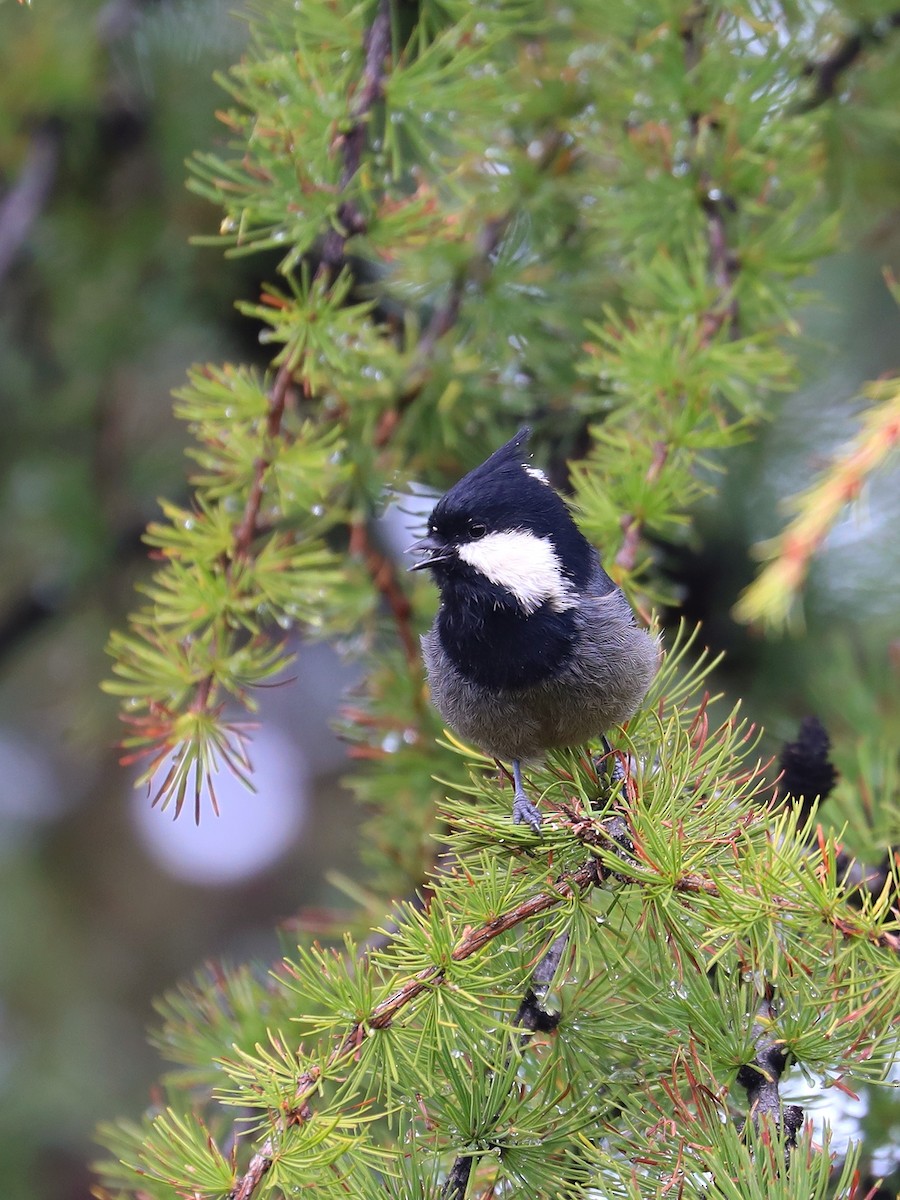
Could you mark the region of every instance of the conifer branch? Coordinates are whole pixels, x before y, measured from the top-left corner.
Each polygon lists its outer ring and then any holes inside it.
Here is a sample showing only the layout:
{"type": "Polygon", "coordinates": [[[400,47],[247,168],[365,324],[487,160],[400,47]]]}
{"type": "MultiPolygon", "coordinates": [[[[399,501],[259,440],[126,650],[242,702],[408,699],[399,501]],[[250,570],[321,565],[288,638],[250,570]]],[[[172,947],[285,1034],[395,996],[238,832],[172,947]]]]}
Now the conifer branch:
{"type": "MultiPolygon", "coordinates": [[[[272,1138],[266,1140],[261,1148],[252,1157],[246,1171],[236,1182],[235,1186],[228,1194],[228,1200],[250,1200],[256,1190],[274,1163],[276,1152],[272,1138]]],[[[309,1119],[312,1114],[304,1099],[315,1088],[318,1078],[318,1072],[306,1072],[298,1078],[294,1108],[287,1119],[287,1124],[295,1124],[309,1119]]]]}
{"type": "Polygon", "coordinates": [[[735,619],[745,622],[761,621],[774,628],[781,628],[788,622],[792,607],[804,584],[813,558],[847,506],[857,500],[869,479],[895,455],[900,447],[900,378],[868,385],[866,392],[875,403],[864,413],[860,432],[843,452],[838,454],[809,488],[790,499],[789,504],[797,513],[780,535],[756,546],[754,553],[767,563],[755,580],[745,589],[734,608],[735,619]]]}
{"type": "MultiPolygon", "coordinates": [[[[701,135],[704,123],[713,119],[695,111],[688,113],[689,144],[686,165],[696,172],[699,203],[706,216],[706,235],[708,250],[708,273],[715,290],[714,299],[698,316],[699,346],[706,349],[724,327],[733,339],[738,333],[738,308],[735,293],[735,280],[740,264],[729,246],[726,215],[736,213],[736,203],[716,186],[699,159],[701,135]]],[[[699,0],[688,12],[681,30],[685,73],[690,74],[700,63],[703,52],[703,26],[708,16],[708,6],[699,0]]],[[[615,559],[616,565],[628,574],[637,566],[645,522],[640,514],[631,512],[622,514],[620,522],[623,538],[615,559]]],[[[666,464],[671,449],[666,441],[657,441],[644,478],[648,485],[655,484],[666,464]]]]}
{"type": "MultiPolygon", "coordinates": [[[[616,818],[600,822],[568,809],[562,809],[565,823],[575,837],[591,848],[600,857],[612,848],[623,865],[614,871],[620,881],[642,886],[645,880],[629,872],[629,862],[633,865],[639,862],[641,869],[661,873],[650,857],[641,854],[633,835],[626,842],[616,818]],[[634,856],[629,852],[632,845],[636,848],[634,856]]],[[[878,948],[900,955],[900,935],[884,930],[867,929],[856,921],[851,914],[844,915],[831,909],[822,915],[822,919],[845,939],[859,938],[878,948]]],[[[718,897],[721,893],[720,885],[711,877],[700,872],[687,871],[668,880],[673,892],[718,897]]],[[[770,902],[780,912],[787,914],[796,909],[796,904],[787,896],[774,896],[770,902]]],[[[735,881],[729,881],[729,893],[736,897],[743,895],[749,900],[754,896],[751,891],[744,893],[735,881]]],[[[613,869],[607,862],[602,868],[602,879],[613,869]]]]}
{"type": "MultiPolygon", "coordinates": [[[[563,807],[558,812],[574,837],[592,850],[592,856],[576,870],[558,876],[550,886],[478,926],[465,928],[449,955],[452,962],[461,963],[481,952],[501,935],[599,885],[613,875],[622,882],[643,886],[650,881],[629,874],[629,865],[645,870],[653,865],[636,849],[633,857],[627,823],[619,813],[599,820],[563,807]],[[615,845],[617,866],[595,857],[615,845]]],[[[775,1015],[770,991],[760,1004],[753,1032],[756,1050],[753,1062],[742,1067],[737,1079],[747,1091],[751,1119],[755,1124],[761,1116],[774,1117],[792,1146],[802,1123],[802,1111],[791,1105],[782,1111],[778,1087],[786,1059],[771,1031],[775,1015]]],[[[446,968],[434,964],[410,976],[337,1039],[327,1060],[326,1071],[352,1060],[371,1031],[388,1029],[406,1007],[428,991],[443,985],[447,978],[446,968]]],[[[567,941],[565,933],[556,938],[534,972],[528,991],[515,1019],[527,1032],[550,1031],[559,1023],[543,1010],[540,1002],[557,968],[567,941]]],[[[250,1200],[278,1154],[272,1138],[263,1143],[229,1193],[230,1200],[250,1200]]],[[[313,1115],[309,1101],[321,1081],[319,1068],[298,1075],[292,1108],[280,1117],[286,1126],[303,1124],[313,1115]]],[[[873,944],[900,954],[900,935],[867,931],[835,912],[828,917],[834,929],[846,938],[861,937],[873,944]]],[[[444,1200],[463,1197],[471,1170],[471,1155],[458,1155],[444,1184],[444,1200]]],[[[688,872],[670,883],[674,893],[720,895],[717,881],[698,872],[688,872]]],[[[770,907],[788,915],[794,907],[788,898],[776,897],[769,899],[770,907]]],[[[729,895],[733,900],[741,895],[736,883],[729,881],[729,895]]]]}
{"type": "MultiPolygon", "coordinates": [[[[520,1040],[523,1046],[535,1032],[550,1032],[557,1028],[560,1020],[560,1014],[547,1012],[542,1004],[569,941],[569,934],[564,932],[555,939],[536,967],[513,1022],[524,1030],[520,1040]]],[[[444,1200],[464,1200],[465,1193],[474,1159],[471,1155],[459,1155],[453,1163],[441,1193],[444,1200]]]]}
{"type": "Polygon", "coordinates": [[[417,344],[405,383],[393,407],[383,414],[375,433],[374,442],[377,447],[383,447],[390,441],[403,413],[419,396],[428,380],[432,358],[439,342],[455,325],[459,317],[466,290],[474,280],[484,281],[490,271],[492,259],[513,216],[510,211],[486,222],[477,240],[477,249],[473,258],[456,272],[445,299],[434,311],[417,344]]]}
{"type": "MultiPolygon", "coordinates": [[[[454,5],[434,5],[392,61],[391,0],[372,0],[340,17],[332,5],[309,0],[234,74],[232,129],[251,135],[234,159],[203,158],[206,193],[224,204],[233,246],[285,246],[293,296],[274,296],[267,335],[289,347],[296,387],[316,401],[286,463],[268,458],[291,394],[287,366],[275,378],[270,395],[251,379],[240,438],[231,443],[223,416],[232,394],[224,386],[188,417],[208,436],[198,454],[216,502],[219,540],[158,543],[218,586],[233,571],[235,586],[199,617],[253,638],[261,609],[252,573],[265,549],[267,490],[315,478],[300,503],[304,514],[347,473],[369,495],[396,461],[353,444],[363,436],[384,447],[403,418],[403,446],[413,451],[434,414],[413,404],[435,375],[447,334],[468,324],[514,329],[516,297],[538,292],[574,308],[523,326],[537,372],[556,332],[598,316],[596,277],[620,256],[634,275],[595,329],[603,397],[596,459],[572,466],[585,485],[584,520],[611,540],[621,531],[620,566],[639,567],[641,541],[686,527],[691,499],[704,488],[695,464],[732,444],[788,361],[774,328],[793,300],[786,281],[820,255],[826,239],[808,213],[820,191],[820,150],[779,137],[785,80],[797,80],[803,56],[760,27],[765,72],[742,60],[741,80],[757,106],[745,117],[731,108],[728,60],[745,47],[732,12],[697,3],[673,38],[670,14],[652,15],[654,34],[635,56],[632,35],[593,27],[583,6],[585,46],[558,29],[511,45],[508,6],[489,6],[458,21],[454,5]],[[388,262],[399,296],[430,297],[416,348],[391,339],[368,305],[349,304],[348,246],[362,233],[388,262]],[[618,123],[603,124],[603,98],[630,115],[639,95],[659,127],[617,160],[618,123]],[[392,163],[383,206],[370,207],[369,149],[386,96],[392,107],[377,171],[392,163]],[[556,70],[579,57],[616,66],[603,80],[556,70]],[[486,145],[508,149],[507,176],[480,177],[486,145]],[[545,261],[555,219],[575,231],[560,260],[545,261]],[[758,258],[739,276],[745,222],[758,237],[758,258]],[[685,74],[694,71],[705,112],[684,109],[685,74]],[[659,194],[678,197],[663,245],[659,194]],[[531,195],[536,152],[553,171],[531,195]],[[738,282],[747,339],[736,340],[738,282]],[[580,178],[552,184],[576,160],[580,178]],[[515,218],[515,254],[501,250],[515,218]],[[463,164],[445,191],[442,171],[463,164]]],[[[506,1186],[515,1174],[529,1194],[553,1194],[576,1153],[573,1130],[601,1151],[596,1131],[609,1116],[610,1172],[640,1164],[640,1134],[614,1116],[653,1097],[673,1054],[669,1028],[688,1030],[698,1005],[709,1005],[694,1050],[707,1078],[732,1053],[717,1027],[716,997],[707,986],[708,953],[766,977],[769,949],[787,943],[800,960],[796,975],[778,977],[798,1029],[823,997],[835,1019],[824,1043],[800,1040],[813,1071],[855,1059],[873,1073],[887,1058],[877,1038],[891,998],[878,950],[900,951],[886,895],[857,912],[834,876],[834,841],[823,838],[821,864],[790,840],[800,815],[775,818],[736,763],[746,748],[727,731],[709,753],[695,735],[706,706],[674,670],[629,733],[646,770],[639,809],[629,788],[613,816],[590,811],[591,775],[573,766],[570,798],[547,816],[549,852],[498,839],[492,821],[460,827],[458,845],[478,851],[434,880],[434,907],[404,907],[385,935],[386,949],[355,962],[301,944],[292,984],[281,978],[265,1011],[238,988],[210,1004],[185,1004],[167,1024],[166,1054],[188,1071],[171,1079],[189,1105],[188,1087],[220,1088],[223,1046],[231,1088],[218,1098],[262,1112],[270,1124],[241,1149],[242,1175],[194,1122],[189,1163],[164,1121],[124,1137],[121,1158],[174,1190],[250,1199],[268,1187],[313,1186],[317,1169],[327,1195],[375,1195],[385,1179],[371,1152],[394,1160],[398,1179],[420,1153],[440,1163],[445,1200],[474,1192],[483,1141],[468,1143],[456,1112],[477,1117],[490,1140],[499,1108],[465,1106],[485,1081],[503,1092],[506,1186]],[[615,929],[587,909],[587,892],[612,877],[620,882],[615,929]],[[416,1124],[419,1091],[429,1142],[401,1145],[391,1118],[396,1100],[416,1124]],[[443,1051],[460,1063],[460,1100],[432,1068],[443,1051]],[[573,1019],[544,1041],[560,1023],[546,999],[557,977],[573,1019]],[[612,1000],[625,1028],[620,1046],[597,1031],[612,1000]],[[562,965],[570,937],[584,937],[577,982],[562,965]],[[315,1046],[298,1050],[288,1031],[299,1011],[315,1046]],[[566,1102],[541,1111],[543,1080],[552,1076],[566,1102]],[[606,1112],[580,1111],[593,1084],[603,1089],[606,1112]],[[811,943],[809,999],[804,984],[803,938],[811,943]],[[841,991],[869,967],[877,983],[841,991]],[[511,1019],[522,1055],[508,1051],[511,1019]]],[[[388,756],[383,733],[415,724],[421,688],[412,699],[381,664],[359,725],[380,771],[357,781],[362,800],[384,809],[387,848],[373,886],[399,896],[416,868],[439,750],[428,744],[388,756]],[[390,798],[413,796],[423,815],[391,812],[390,798]]],[[[336,567],[333,592],[315,579],[307,609],[329,629],[333,607],[378,595],[392,620],[410,672],[421,670],[409,597],[365,525],[349,521],[350,545],[369,575],[336,567]]],[[[753,1033],[743,1073],[750,1140],[757,1120],[778,1110],[781,1071],[770,996],[737,1017],[753,1033]]],[[[213,677],[195,694],[189,682],[219,667],[214,653],[125,696],[212,702],[213,677]]],[[[464,369],[488,377],[509,359],[477,336],[464,337],[464,369]]],[[[484,413],[484,392],[463,388],[446,401],[463,430],[484,413]]],[[[267,608],[281,619],[297,618],[301,571],[267,608]]],[[[195,609],[177,592],[188,617],[158,654],[191,643],[195,609]]],[[[718,1118],[708,1139],[712,1179],[726,1158],[718,1118]]],[[[463,783],[464,762],[444,753],[437,778],[463,783]]],[[[222,689],[261,677],[237,660],[222,689]]],[[[338,503],[308,527],[316,534],[346,516],[338,503]]],[[[488,803],[497,796],[469,781],[464,794],[488,803]]],[[[582,1174],[585,1196],[597,1185],[593,1156],[582,1174]]],[[[673,1127],[690,1117],[670,1094],[673,1127]]],[[[588,420],[592,399],[575,397],[588,420]]],[[[652,17],[635,9],[633,29],[652,17]]]]}
{"type": "MultiPolygon", "coordinates": [[[[600,864],[592,858],[573,872],[557,877],[551,889],[538,893],[478,927],[465,930],[451,952],[451,960],[455,963],[463,962],[482,950],[504,933],[601,883],[606,876],[600,864]]],[[[328,1059],[328,1066],[333,1067],[355,1054],[368,1031],[388,1028],[405,1007],[425,992],[444,983],[446,976],[445,968],[434,965],[416,973],[375,1006],[364,1019],[354,1023],[349,1030],[335,1045],[328,1059]]],[[[231,1200],[249,1200],[273,1163],[276,1152],[272,1140],[268,1138],[252,1159],[247,1171],[239,1177],[229,1195],[231,1200]]],[[[294,1106],[284,1119],[287,1124],[300,1124],[310,1118],[311,1112],[307,1100],[318,1084],[319,1075],[308,1072],[298,1078],[294,1106]]],[[[461,1180],[463,1170],[461,1166],[457,1175],[461,1180]]]]}
{"type": "MultiPolygon", "coordinates": [[[[443,301],[433,312],[417,344],[404,386],[393,408],[384,413],[375,434],[375,444],[380,447],[388,443],[403,413],[418,397],[427,383],[432,358],[440,341],[457,324],[467,290],[475,284],[484,284],[490,275],[494,258],[517,211],[512,208],[487,220],[477,235],[475,252],[470,259],[457,270],[443,301]]],[[[552,164],[563,142],[561,132],[555,131],[547,136],[539,157],[538,170],[545,170],[552,164]]]]}
{"type": "MultiPolygon", "coordinates": [[[[528,920],[552,909],[564,901],[578,895],[603,881],[607,874],[598,862],[590,859],[575,871],[557,878],[551,890],[540,892],[479,927],[466,930],[451,952],[452,962],[462,962],[483,949],[496,938],[528,920]]],[[[434,966],[421,971],[375,1007],[368,1018],[354,1026],[343,1042],[339,1057],[355,1046],[366,1027],[378,1029],[388,1027],[403,1008],[427,989],[444,981],[445,969],[434,966]]]]}
{"type": "MultiPolygon", "coordinates": [[[[538,964],[512,1023],[524,1030],[519,1043],[525,1045],[534,1032],[550,1032],[558,1026],[560,1018],[559,1014],[549,1013],[543,1008],[543,1002],[569,941],[569,934],[564,932],[556,938],[538,964]]],[[[443,1200],[463,1200],[474,1160],[472,1155],[461,1154],[456,1158],[449,1172],[441,1193],[443,1200]]]]}
{"type": "MultiPolygon", "coordinates": [[[[251,556],[253,543],[259,532],[260,511],[265,492],[265,478],[272,465],[276,453],[274,444],[281,435],[286,401],[292,378],[289,368],[284,366],[279,369],[269,393],[265,439],[268,447],[256,458],[243,512],[233,531],[231,550],[222,558],[221,567],[225,580],[231,583],[237,565],[251,556]]],[[[193,714],[217,716],[220,711],[216,674],[210,673],[198,682],[189,709],[193,714]]],[[[213,806],[217,812],[217,804],[211,778],[204,775],[198,766],[195,772],[194,799],[195,823],[200,824],[202,786],[205,780],[213,806]]],[[[174,764],[157,791],[154,803],[167,793],[176,769],[174,764]]]]}
{"type": "MultiPolygon", "coordinates": [[[[173,707],[154,698],[149,704],[149,716],[141,712],[125,712],[124,719],[134,733],[124,744],[142,747],[131,759],[152,756],[146,779],[169,759],[170,765],[152,803],[176,794],[175,815],[181,811],[191,773],[195,818],[199,822],[204,787],[217,811],[213,779],[217,762],[222,761],[245,779],[249,767],[240,730],[221,724],[223,687],[238,695],[238,689],[221,679],[218,665],[223,655],[211,655],[212,665],[202,677],[188,680],[184,692],[190,699],[180,701],[192,723],[188,731],[173,707]]],[[[269,529],[260,521],[271,473],[285,436],[283,419],[296,367],[296,357],[285,353],[268,395],[265,422],[250,432],[259,443],[245,487],[243,510],[232,530],[229,544],[207,568],[224,591],[238,593],[238,573],[253,565],[255,540],[269,529]]],[[[379,0],[372,24],[365,34],[365,64],[351,109],[353,123],[339,140],[343,163],[340,186],[346,193],[360,166],[371,109],[381,96],[385,62],[390,49],[390,0],[379,0]]],[[[319,272],[326,291],[335,282],[349,236],[361,229],[361,218],[349,198],[338,211],[342,231],[331,229],[325,238],[319,272]]],[[[232,650],[239,645],[236,627],[220,613],[210,620],[209,633],[232,650]]],[[[146,636],[155,654],[172,656],[171,648],[152,626],[146,636]]],[[[201,502],[198,513],[185,519],[185,527],[211,524],[201,502]]],[[[388,590],[395,612],[401,612],[396,588],[388,590]]],[[[308,395],[313,389],[309,378],[304,376],[301,383],[308,395]]],[[[411,635],[407,627],[406,647],[409,654],[411,635]]],[[[267,666],[261,652],[255,662],[267,666]]],[[[135,639],[135,654],[144,654],[135,639]]]]}

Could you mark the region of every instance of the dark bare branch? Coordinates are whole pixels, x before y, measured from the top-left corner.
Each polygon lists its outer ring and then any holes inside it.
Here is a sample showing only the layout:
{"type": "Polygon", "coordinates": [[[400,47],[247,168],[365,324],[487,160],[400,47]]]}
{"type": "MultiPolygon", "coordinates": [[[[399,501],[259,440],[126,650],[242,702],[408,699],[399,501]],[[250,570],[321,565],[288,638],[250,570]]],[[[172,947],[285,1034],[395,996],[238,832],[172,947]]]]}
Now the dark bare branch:
{"type": "Polygon", "coordinates": [[[33,134],[19,177],[0,202],[0,286],[13,265],[27,239],[36,220],[43,210],[50,196],[59,161],[62,129],[60,122],[46,120],[33,134]]]}
{"type": "Polygon", "coordinates": [[[900,28],[900,12],[893,12],[876,21],[863,23],[855,30],[844,37],[827,56],[820,60],[808,63],[802,74],[813,82],[809,95],[797,104],[794,111],[802,113],[812,111],[837,97],[845,75],[859,60],[867,48],[882,42],[893,32],[900,28]]]}
{"type": "Polygon", "coordinates": [[[779,1085],[787,1063],[787,1057],[782,1045],[773,1033],[775,1010],[773,1000],[774,990],[769,986],[759,1006],[752,1032],[754,1038],[755,1054],[753,1062],[742,1066],[738,1072],[737,1081],[746,1090],[749,1106],[748,1120],[757,1128],[762,1118],[767,1118],[783,1133],[786,1158],[795,1146],[804,1118],[803,1108],[797,1105],[783,1105],[780,1094],[779,1085]]]}

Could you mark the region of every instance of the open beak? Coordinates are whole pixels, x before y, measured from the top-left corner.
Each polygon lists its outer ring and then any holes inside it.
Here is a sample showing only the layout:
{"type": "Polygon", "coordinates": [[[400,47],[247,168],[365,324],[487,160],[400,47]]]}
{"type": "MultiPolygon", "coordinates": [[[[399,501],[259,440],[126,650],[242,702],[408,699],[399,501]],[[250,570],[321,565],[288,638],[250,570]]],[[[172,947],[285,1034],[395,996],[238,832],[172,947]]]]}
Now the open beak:
{"type": "Polygon", "coordinates": [[[453,556],[452,550],[442,542],[433,536],[429,535],[417,541],[407,548],[406,553],[425,555],[422,559],[409,567],[409,571],[415,571],[429,568],[438,563],[449,561],[453,556]]]}

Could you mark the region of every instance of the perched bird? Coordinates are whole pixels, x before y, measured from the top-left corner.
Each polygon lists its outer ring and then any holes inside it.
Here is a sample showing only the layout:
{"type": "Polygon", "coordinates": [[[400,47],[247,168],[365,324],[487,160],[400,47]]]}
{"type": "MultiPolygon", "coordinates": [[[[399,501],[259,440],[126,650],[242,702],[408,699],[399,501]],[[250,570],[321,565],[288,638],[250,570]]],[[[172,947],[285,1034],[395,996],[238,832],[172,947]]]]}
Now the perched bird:
{"type": "Polygon", "coordinates": [[[424,556],[411,569],[430,569],[440,590],[440,607],[433,625],[422,641],[432,701],[453,731],[499,760],[512,761],[514,788],[513,819],[539,829],[541,815],[524,793],[521,760],[540,758],[548,749],[580,744],[631,717],[645,695],[659,665],[658,643],[637,624],[627,599],[602,568],[597,553],[577,527],[566,505],[539,470],[522,461],[530,431],[526,428],[458,482],[436,504],[428,520],[428,534],[409,549],[424,556]]]}

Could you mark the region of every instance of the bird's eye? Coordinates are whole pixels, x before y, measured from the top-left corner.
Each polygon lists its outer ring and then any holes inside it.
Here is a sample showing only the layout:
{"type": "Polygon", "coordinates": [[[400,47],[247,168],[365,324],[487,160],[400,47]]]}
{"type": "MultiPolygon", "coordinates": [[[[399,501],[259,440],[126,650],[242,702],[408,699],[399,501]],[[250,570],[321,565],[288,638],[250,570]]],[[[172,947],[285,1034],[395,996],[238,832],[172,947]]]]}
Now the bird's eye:
{"type": "Polygon", "coordinates": [[[478,522],[472,522],[469,526],[469,532],[470,536],[474,541],[484,537],[487,531],[485,524],[478,522]]]}

